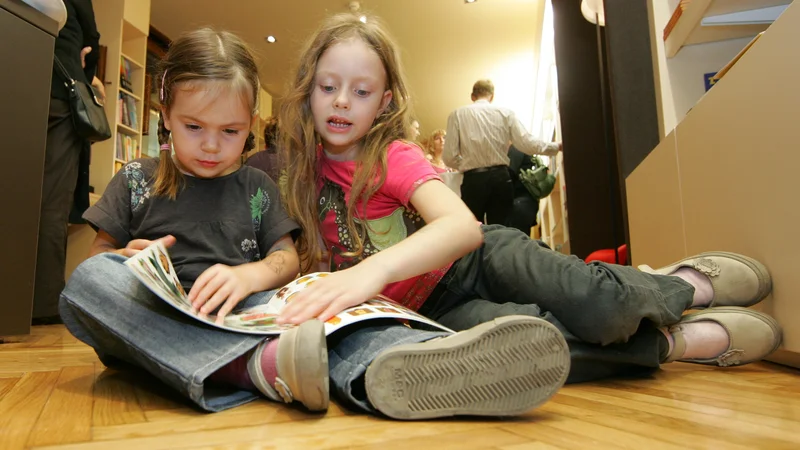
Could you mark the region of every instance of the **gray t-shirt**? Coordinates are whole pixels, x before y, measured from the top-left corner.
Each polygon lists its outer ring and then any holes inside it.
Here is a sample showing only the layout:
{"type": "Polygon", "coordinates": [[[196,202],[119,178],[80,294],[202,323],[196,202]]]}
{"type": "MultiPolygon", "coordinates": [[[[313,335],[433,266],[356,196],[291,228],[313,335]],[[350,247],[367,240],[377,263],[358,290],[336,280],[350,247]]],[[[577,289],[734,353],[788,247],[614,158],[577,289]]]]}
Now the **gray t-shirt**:
{"type": "Polygon", "coordinates": [[[147,158],[130,161],[113,177],[101,199],[82,215],[95,229],[101,229],[109,234],[122,246],[135,239],[153,240],[169,235],[175,236],[177,242],[169,251],[178,276],[186,287],[190,286],[203,271],[217,263],[233,266],[262,259],[277,240],[287,233],[299,234],[299,225],[288,217],[282,206],[277,186],[261,171],[245,166],[228,175],[207,180],[184,175],[186,181],[175,202],[163,196],[155,197],[151,193],[159,160],[147,158]]]}

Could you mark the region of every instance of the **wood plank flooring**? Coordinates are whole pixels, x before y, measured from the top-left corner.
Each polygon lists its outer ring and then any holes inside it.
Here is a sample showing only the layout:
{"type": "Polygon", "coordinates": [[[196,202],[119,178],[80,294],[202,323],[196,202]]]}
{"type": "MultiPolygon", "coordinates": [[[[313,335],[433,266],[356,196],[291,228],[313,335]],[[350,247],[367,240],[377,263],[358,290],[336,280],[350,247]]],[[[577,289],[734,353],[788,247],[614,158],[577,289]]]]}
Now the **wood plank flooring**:
{"type": "Polygon", "coordinates": [[[633,380],[626,379],[567,386],[546,405],[524,416],[508,420],[455,419],[420,422],[402,422],[350,412],[333,404],[324,416],[265,401],[259,401],[217,414],[204,414],[154,380],[139,374],[104,368],[91,349],[73,338],[62,326],[35,326],[30,336],[8,338],[0,346],[0,450],[29,448],[44,449],[273,449],[496,449],[501,450],[608,449],[800,449],[800,371],[768,363],[724,369],[678,363],[667,365],[653,377],[633,380]]]}

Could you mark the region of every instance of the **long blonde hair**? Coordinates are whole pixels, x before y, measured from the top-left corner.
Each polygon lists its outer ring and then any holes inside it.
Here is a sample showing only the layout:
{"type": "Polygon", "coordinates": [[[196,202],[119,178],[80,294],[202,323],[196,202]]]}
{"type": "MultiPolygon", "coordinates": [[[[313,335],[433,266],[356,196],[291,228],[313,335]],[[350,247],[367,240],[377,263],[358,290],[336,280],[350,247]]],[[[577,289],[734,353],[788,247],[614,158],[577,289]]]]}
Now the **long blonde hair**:
{"type": "Polygon", "coordinates": [[[306,44],[280,109],[280,148],[286,162],[287,184],[284,190],[285,206],[290,216],[298,222],[304,231],[296,244],[302,261],[302,271],[307,272],[322,255],[317,198],[317,187],[319,172],[318,136],[315,130],[310,101],[311,93],[315,86],[315,77],[318,61],[325,51],[338,42],[353,38],[360,39],[376,52],[382,63],[386,74],[386,90],[392,90],[392,100],[362,139],[362,150],[358,156],[346,216],[346,223],[355,247],[351,256],[360,256],[363,252],[366,225],[364,221],[356,225],[354,220],[359,210],[364,211],[369,198],[374,195],[385,181],[387,166],[386,150],[389,144],[395,140],[408,138],[411,126],[409,96],[397,46],[377,20],[371,17],[364,23],[354,14],[340,14],[329,18],[306,44]]]}
{"type": "MultiPolygon", "coordinates": [[[[210,81],[227,81],[231,89],[238,91],[248,103],[254,115],[258,108],[258,95],[260,88],[257,65],[250,49],[239,37],[231,33],[207,28],[202,28],[182,35],[172,43],[166,55],[160,63],[158,72],[159,96],[162,107],[168,112],[174,100],[175,86],[180,83],[210,81]]],[[[166,196],[174,200],[183,184],[184,178],[172,159],[169,149],[170,131],[165,127],[163,111],[158,122],[158,139],[162,150],[154,184],[154,195],[166,196]]],[[[242,152],[255,148],[255,135],[250,131],[242,152]]]]}

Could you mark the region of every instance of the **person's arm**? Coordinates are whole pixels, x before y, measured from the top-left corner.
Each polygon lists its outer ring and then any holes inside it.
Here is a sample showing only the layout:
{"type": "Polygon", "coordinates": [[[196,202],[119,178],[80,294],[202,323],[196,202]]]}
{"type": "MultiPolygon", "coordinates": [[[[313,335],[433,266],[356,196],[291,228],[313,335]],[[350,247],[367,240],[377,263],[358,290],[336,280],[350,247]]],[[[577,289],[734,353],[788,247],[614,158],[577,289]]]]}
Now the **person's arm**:
{"type": "Polygon", "coordinates": [[[507,119],[512,142],[515,147],[522,152],[529,155],[538,154],[550,156],[556,155],[561,148],[560,143],[547,143],[536,138],[525,130],[523,126],[512,112],[507,119]]]}
{"type": "Polygon", "coordinates": [[[460,138],[458,121],[455,113],[452,113],[448,118],[445,143],[442,154],[442,159],[446,166],[459,170],[462,157],[460,153],[460,138]]]}
{"type": "Polygon", "coordinates": [[[97,28],[93,9],[92,0],[72,0],[73,6],[75,8],[77,19],[80,25],[83,36],[83,43],[81,48],[90,47],[91,51],[85,55],[84,62],[85,60],[84,70],[87,80],[94,80],[99,58],[99,43],[100,35],[97,28]]]}
{"type": "Polygon", "coordinates": [[[221,323],[226,315],[241,301],[252,293],[272,289],[283,286],[295,278],[299,271],[299,258],[291,236],[287,234],[279,239],[269,250],[264,260],[248,263],[233,267],[221,264],[217,264],[209,268],[200,275],[193,285],[188,295],[188,299],[199,313],[206,315],[211,313],[219,307],[217,314],[217,322],[221,323]]]}
{"type": "MultiPolygon", "coordinates": [[[[157,241],[143,239],[136,239],[129,241],[124,247],[112,236],[104,230],[99,229],[95,238],[90,248],[89,257],[108,252],[115,253],[128,257],[133,256],[157,241]]],[[[177,241],[173,236],[168,235],[160,239],[167,248],[171,247],[177,241]]]]}
{"type": "Polygon", "coordinates": [[[408,279],[443,267],[480,246],[484,238],[474,216],[457,195],[438,180],[430,180],[419,186],[411,196],[410,202],[428,224],[400,242],[364,260],[351,268],[333,273],[298,294],[294,301],[285,308],[278,320],[279,323],[299,323],[317,316],[322,322],[349,307],[357,305],[380,293],[387,284],[408,279]]]}

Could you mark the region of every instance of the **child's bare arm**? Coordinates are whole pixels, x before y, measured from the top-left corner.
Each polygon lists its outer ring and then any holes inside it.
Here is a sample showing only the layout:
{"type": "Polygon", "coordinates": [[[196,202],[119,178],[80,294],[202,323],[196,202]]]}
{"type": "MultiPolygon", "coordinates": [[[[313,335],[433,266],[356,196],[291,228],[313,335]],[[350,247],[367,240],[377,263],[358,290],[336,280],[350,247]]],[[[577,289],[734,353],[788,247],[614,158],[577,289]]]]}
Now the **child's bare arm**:
{"type": "MultiPolygon", "coordinates": [[[[106,231],[100,229],[97,234],[90,248],[89,257],[94,256],[100,253],[110,252],[119,254],[128,257],[132,256],[155,242],[150,240],[142,239],[138,239],[132,240],[124,247],[106,231]]],[[[168,235],[160,239],[167,248],[173,245],[176,241],[173,236],[168,235]]]]}
{"type": "Polygon", "coordinates": [[[314,317],[324,321],[348,307],[357,305],[382,291],[388,283],[404,280],[443,267],[480,246],[482,242],[482,233],[473,215],[463,202],[440,181],[427,181],[417,188],[411,198],[411,203],[426,221],[427,225],[401,242],[368,258],[351,268],[331,274],[298,294],[294,301],[284,309],[279,321],[283,323],[300,323],[314,317]]]}

